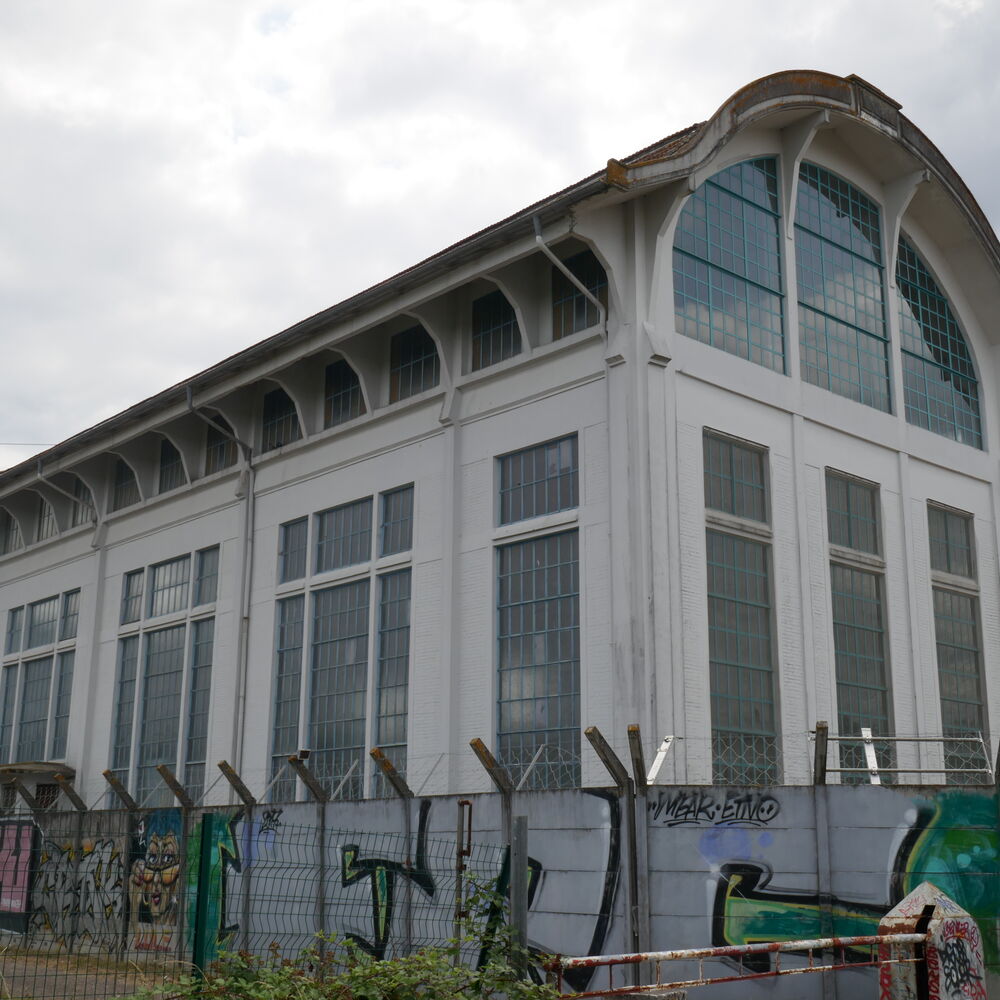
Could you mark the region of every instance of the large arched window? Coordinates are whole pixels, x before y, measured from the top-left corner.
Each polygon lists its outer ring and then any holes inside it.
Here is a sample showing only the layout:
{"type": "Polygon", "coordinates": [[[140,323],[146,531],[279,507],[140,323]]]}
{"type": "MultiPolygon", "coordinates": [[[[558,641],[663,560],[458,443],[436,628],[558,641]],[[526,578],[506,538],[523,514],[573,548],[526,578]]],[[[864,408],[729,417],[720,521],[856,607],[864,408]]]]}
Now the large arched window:
{"type": "Polygon", "coordinates": [[[883,294],[883,260],[879,208],[874,202],[845,180],[812,163],[801,164],[796,203],[795,230],[802,379],[885,412],[890,412],[889,349],[883,294]]]}
{"type": "Polygon", "coordinates": [[[900,323],[906,418],[908,422],[942,435],[978,448],[983,448],[977,381],[970,351],[946,298],[913,246],[900,235],[896,271],[897,295],[900,323]]]}
{"type": "Polygon", "coordinates": [[[680,333],[784,374],[783,300],[780,255],[780,215],[776,161],[772,157],[744,161],[719,172],[699,187],[681,212],[675,237],[673,258],[676,323],[680,333]]]}

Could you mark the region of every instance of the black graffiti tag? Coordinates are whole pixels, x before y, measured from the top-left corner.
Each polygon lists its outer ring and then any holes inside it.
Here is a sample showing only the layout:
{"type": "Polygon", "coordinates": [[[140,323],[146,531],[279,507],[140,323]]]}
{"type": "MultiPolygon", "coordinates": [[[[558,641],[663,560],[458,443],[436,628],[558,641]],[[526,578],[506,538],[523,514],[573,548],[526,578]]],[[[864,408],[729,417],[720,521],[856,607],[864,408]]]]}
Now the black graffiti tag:
{"type": "Polygon", "coordinates": [[[650,820],[671,827],[681,825],[744,825],[761,826],[769,824],[780,812],[780,804],[776,798],[766,793],[753,791],[728,791],[723,794],[709,791],[691,791],[661,792],[657,798],[649,800],[650,820]]]}
{"type": "Polygon", "coordinates": [[[960,938],[953,938],[945,942],[940,951],[941,969],[949,995],[964,995],[964,987],[982,980],[975,972],[964,940],[960,938]]]}

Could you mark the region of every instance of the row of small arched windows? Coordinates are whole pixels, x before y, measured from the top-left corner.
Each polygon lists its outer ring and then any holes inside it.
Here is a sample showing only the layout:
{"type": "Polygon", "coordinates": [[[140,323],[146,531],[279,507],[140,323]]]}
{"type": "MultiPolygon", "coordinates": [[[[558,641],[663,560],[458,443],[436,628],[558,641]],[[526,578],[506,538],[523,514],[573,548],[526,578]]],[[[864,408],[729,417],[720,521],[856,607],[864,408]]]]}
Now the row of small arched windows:
{"type": "MultiPolygon", "coordinates": [[[[503,292],[498,289],[475,298],[471,304],[469,369],[478,372],[522,352],[522,336],[515,310],[503,292]]],[[[441,365],[435,341],[419,323],[394,334],[389,339],[387,393],[388,404],[398,402],[436,387],[440,383],[441,365]]],[[[324,366],[322,428],[327,429],[352,421],[368,412],[359,375],[346,359],[336,359],[324,366]]],[[[0,506],[0,555],[10,554],[28,544],[57,536],[59,529],[53,508],[45,497],[31,492],[32,501],[17,503],[18,517],[0,506]]],[[[257,414],[258,451],[265,454],[304,438],[303,429],[295,402],[284,388],[276,387],[261,394],[257,414]]],[[[551,338],[556,341],[596,325],[599,316],[596,306],[556,266],[551,269],[551,338]]],[[[216,413],[204,429],[203,458],[204,475],[212,475],[235,465],[239,457],[238,435],[226,417],[216,413]]],[[[184,460],[177,446],[166,436],[159,436],[159,453],[147,489],[161,495],[188,484],[184,460]]],[[[108,473],[106,507],[111,512],[131,507],[143,499],[134,467],[122,457],[115,457],[108,473]]],[[[73,527],[93,521],[96,509],[95,498],[81,477],[65,473],[54,487],[70,501],[63,526],[73,527]]],[[[586,249],[562,260],[571,273],[607,308],[608,284],[606,272],[592,251],[586,249]]]]}
{"type": "MultiPolygon", "coordinates": [[[[794,223],[801,378],[805,381],[883,411],[891,412],[889,332],[886,313],[883,239],[879,206],[846,180],[815,164],[804,161],[799,172],[794,223]]],[[[673,268],[677,330],[683,334],[786,375],[784,294],[781,261],[781,218],[776,159],[760,158],[730,166],[702,184],[683,208],[675,235],[673,268]]],[[[909,239],[900,234],[896,257],[896,306],[900,324],[905,416],[908,422],[963,443],[983,448],[978,385],[970,350],[947,299],[909,239]]]]}

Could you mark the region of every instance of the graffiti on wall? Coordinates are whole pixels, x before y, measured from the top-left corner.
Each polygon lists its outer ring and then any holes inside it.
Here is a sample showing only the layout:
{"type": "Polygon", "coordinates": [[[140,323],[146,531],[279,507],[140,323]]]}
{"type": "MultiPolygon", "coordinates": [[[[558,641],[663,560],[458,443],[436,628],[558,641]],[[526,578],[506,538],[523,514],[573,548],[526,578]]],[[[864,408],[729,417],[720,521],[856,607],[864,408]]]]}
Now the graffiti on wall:
{"type": "Polygon", "coordinates": [[[734,825],[767,826],[780,814],[780,804],[772,794],[754,789],[740,790],[682,789],[656,792],[649,797],[647,806],[650,822],[670,827],[684,825],[714,825],[719,826],[734,825]]]}
{"type": "MultiPolygon", "coordinates": [[[[977,920],[993,920],[1000,909],[1000,885],[996,872],[1000,850],[996,825],[996,796],[959,789],[947,789],[930,798],[917,798],[894,856],[885,858],[889,873],[889,898],[862,901],[780,887],[780,877],[766,857],[769,843],[758,839],[751,850],[749,833],[744,832],[743,850],[732,851],[728,860],[719,864],[719,843],[703,839],[702,854],[717,869],[711,932],[714,945],[739,945],[767,941],[826,936],[875,935],[881,917],[926,879],[954,899],[977,920]]],[[[999,956],[995,934],[984,934],[987,964],[996,964],[999,956]]],[[[757,966],[766,968],[770,959],[758,957],[757,966]]]]}
{"type": "Polygon", "coordinates": [[[37,850],[37,829],[31,820],[5,820],[0,823],[0,929],[23,933],[27,930],[30,914],[30,902],[31,884],[37,850]]]}
{"type": "Polygon", "coordinates": [[[78,858],[72,842],[46,840],[42,843],[33,895],[32,932],[50,932],[56,941],[68,948],[73,948],[77,942],[86,942],[109,953],[122,950],[126,914],[126,849],[120,839],[103,838],[82,841],[78,858]]]}
{"type": "Polygon", "coordinates": [[[129,907],[134,949],[142,951],[172,951],[176,948],[175,933],[179,924],[180,899],[181,845],[183,841],[181,814],[178,809],[162,809],[139,819],[136,834],[136,856],[132,863],[129,881],[129,907]]]}

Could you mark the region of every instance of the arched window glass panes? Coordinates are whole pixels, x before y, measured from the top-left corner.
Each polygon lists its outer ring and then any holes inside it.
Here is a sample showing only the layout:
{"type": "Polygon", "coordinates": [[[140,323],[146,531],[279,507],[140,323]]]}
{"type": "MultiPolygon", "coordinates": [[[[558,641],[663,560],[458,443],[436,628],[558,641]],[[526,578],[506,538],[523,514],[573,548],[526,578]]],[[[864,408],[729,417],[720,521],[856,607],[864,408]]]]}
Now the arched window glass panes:
{"type": "Polygon", "coordinates": [[[680,333],[784,374],[783,300],[780,258],[780,216],[776,162],[772,157],[741,162],[713,176],[699,187],[682,210],[675,238],[673,259],[676,324],[680,333]]]}
{"type": "Polygon", "coordinates": [[[802,379],[888,413],[891,408],[887,338],[883,293],[883,264],[879,207],[851,184],[814,164],[801,164],[796,203],[795,230],[802,379]]]}
{"type": "Polygon", "coordinates": [[[896,275],[903,369],[905,412],[908,422],[974,447],[983,448],[977,379],[969,349],[946,298],[912,245],[902,235],[899,240],[896,275]]]}

